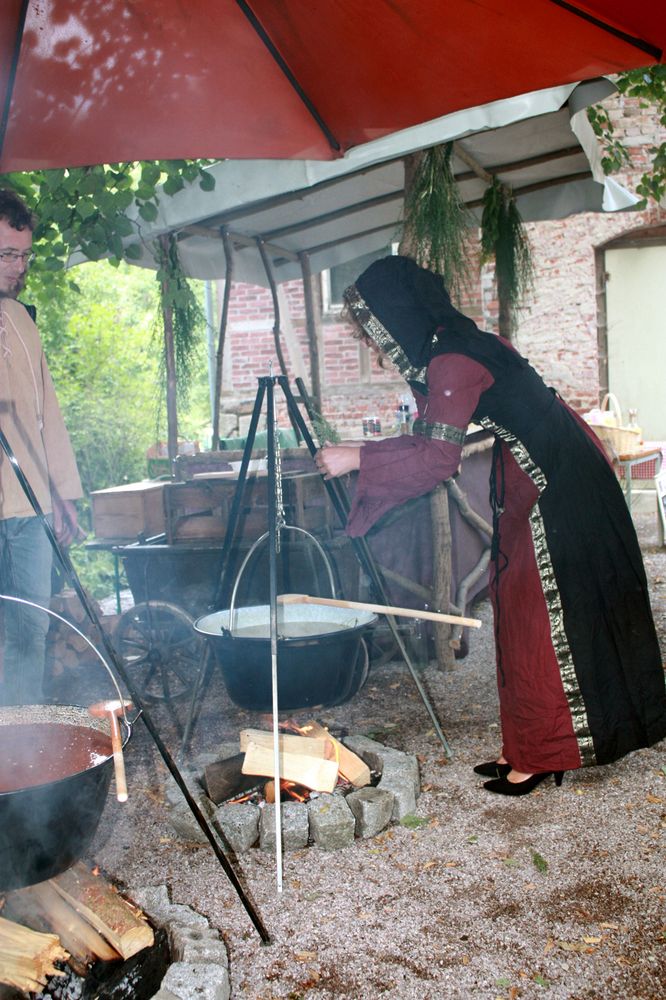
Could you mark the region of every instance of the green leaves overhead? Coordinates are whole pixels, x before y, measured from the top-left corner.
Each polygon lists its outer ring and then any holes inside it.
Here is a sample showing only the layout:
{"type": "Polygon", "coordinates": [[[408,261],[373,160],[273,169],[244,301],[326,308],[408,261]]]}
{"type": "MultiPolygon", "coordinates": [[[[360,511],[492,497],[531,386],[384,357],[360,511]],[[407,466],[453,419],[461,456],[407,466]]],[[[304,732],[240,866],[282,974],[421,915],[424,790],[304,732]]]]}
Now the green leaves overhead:
{"type": "MultiPolygon", "coordinates": [[[[619,74],[615,80],[619,93],[631,98],[638,98],[642,108],[654,107],[659,125],[666,128],[666,65],[660,64],[651,67],[631,70],[619,74]]],[[[616,138],[612,119],[604,105],[596,105],[588,109],[588,117],[595,133],[601,140],[604,152],[602,163],[605,173],[609,174],[633,168],[631,154],[622,141],[616,138]]],[[[651,158],[650,168],[643,173],[636,186],[636,193],[643,199],[636,207],[643,210],[651,200],[658,204],[666,194],[666,141],[656,146],[649,147],[648,152],[651,158]]]]}
{"type": "Polygon", "coordinates": [[[116,266],[122,256],[134,261],[141,258],[141,249],[139,244],[141,220],[150,223],[158,217],[160,194],[171,196],[198,179],[202,190],[212,191],[216,180],[206,168],[212,161],[161,160],[7,174],[0,178],[0,185],[14,188],[37,215],[38,224],[34,234],[35,262],[32,273],[51,273],[63,269],[72,253],[78,250],[91,261],[108,256],[116,266]],[[126,213],[134,205],[139,218],[137,225],[133,225],[126,213]],[[138,241],[123,249],[123,243],[135,231],[138,241]]]}

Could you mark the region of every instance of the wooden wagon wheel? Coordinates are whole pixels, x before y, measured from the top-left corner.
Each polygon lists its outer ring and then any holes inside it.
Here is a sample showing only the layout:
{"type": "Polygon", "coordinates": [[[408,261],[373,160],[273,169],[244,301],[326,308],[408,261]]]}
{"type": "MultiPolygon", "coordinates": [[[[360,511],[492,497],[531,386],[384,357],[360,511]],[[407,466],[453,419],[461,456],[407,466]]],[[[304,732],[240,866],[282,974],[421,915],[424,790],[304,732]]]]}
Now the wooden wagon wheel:
{"type": "Polygon", "coordinates": [[[169,702],[188,697],[194,685],[201,660],[203,638],[193,629],[193,619],[178,606],[163,601],[149,601],[136,605],[121,615],[115,633],[115,645],[142,697],[152,702],[169,702]]]}

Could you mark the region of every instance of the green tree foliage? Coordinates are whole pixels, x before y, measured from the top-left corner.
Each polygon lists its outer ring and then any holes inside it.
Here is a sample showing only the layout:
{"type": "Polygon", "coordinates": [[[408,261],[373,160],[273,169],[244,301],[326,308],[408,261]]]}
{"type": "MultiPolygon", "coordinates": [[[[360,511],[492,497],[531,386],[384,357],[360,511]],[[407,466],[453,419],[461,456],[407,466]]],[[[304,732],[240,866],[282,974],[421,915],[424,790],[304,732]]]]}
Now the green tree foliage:
{"type": "MultiPolygon", "coordinates": [[[[145,451],[155,439],[159,401],[157,397],[159,357],[154,348],[154,334],[158,308],[157,286],[152,273],[124,265],[115,273],[106,264],[82,265],[74,269],[79,291],[64,288],[61,300],[53,296],[48,306],[42,310],[38,296],[38,323],[60,403],[75,450],[85,492],[146,477],[145,451]]],[[[30,300],[30,284],[23,297],[30,300]]]]}
{"type": "MultiPolygon", "coordinates": [[[[652,67],[632,70],[619,74],[615,81],[620,93],[631,98],[638,98],[642,107],[654,107],[659,125],[666,128],[666,65],[661,64],[652,67]]],[[[601,104],[588,109],[588,116],[596,135],[601,139],[604,147],[603,168],[607,174],[632,167],[631,155],[625,145],[616,137],[613,122],[606,107],[601,104]]],[[[636,192],[642,199],[637,208],[645,208],[650,200],[659,203],[666,193],[666,141],[649,148],[651,166],[641,177],[636,187],[636,192]]]]}

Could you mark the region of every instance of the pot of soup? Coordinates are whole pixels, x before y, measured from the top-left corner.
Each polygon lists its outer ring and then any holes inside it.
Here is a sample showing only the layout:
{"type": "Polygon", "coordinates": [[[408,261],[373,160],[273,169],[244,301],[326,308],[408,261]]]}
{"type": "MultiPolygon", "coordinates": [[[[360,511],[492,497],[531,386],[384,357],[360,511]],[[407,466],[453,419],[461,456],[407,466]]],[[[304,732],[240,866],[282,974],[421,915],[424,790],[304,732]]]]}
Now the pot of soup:
{"type": "MultiPolygon", "coordinates": [[[[278,604],[277,646],[278,703],[281,709],[289,710],[319,705],[331,706],[345,702],[360,690],[367,677],[369,660],[364,637],[377,621],[377,615],[368,612],[303,603],[278,604]]],[[[272,706],[272,684],[269,604],[215,612],[198,619],[193,627],[207,639],[222,673],[229,696],[240,707],[260,711],[270,711],[272,706]]]]}
{"type": "MultiPolygon", "coordinates": [[[[33,706],[0,707],[0,892],[23,887],[57,876],[84,855],[96,831],[105,803],[113,771],[112,747],[108,720],[92,717],[86,709],[72,706],[33,706]]],[[[129,739],[130,729],[125,726],[124,743],[129,739]]]]}

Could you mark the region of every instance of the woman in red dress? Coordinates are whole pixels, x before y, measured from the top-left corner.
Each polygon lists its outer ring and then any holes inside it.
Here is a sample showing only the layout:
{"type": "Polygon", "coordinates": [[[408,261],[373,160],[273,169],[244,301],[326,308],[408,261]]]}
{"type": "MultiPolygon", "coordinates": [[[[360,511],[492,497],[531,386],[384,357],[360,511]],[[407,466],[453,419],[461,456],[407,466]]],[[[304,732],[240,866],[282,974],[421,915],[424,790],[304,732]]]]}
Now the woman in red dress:
{"type": "Polygon", "coordinates": [[[564,770],[610,762],[638,748],[649,746],[666,737],[666,687],[639,545],[621,488],[596,436],[503,338],[483,332],[453,307],[441,278],[403,257],[389,257],[373,263],[345,293],[347,307],[366,342],[395,365],[413,390],[419,413],[413,434],[355,446],[327,446],[316,455],[319,468],[328,478],[360,470],[346,531],[352,536],[363,535],[388,509],[428,491],[458,471],[467,424],[473,421],[495,434],[490,490],[494,516],[490,583],[495,625],[497,672],[503,743],[499,759],[476,766],[475,772],[490,778],[483,787],[500,794],[523,795],[552,774],[559,786],[564,770]]]}

